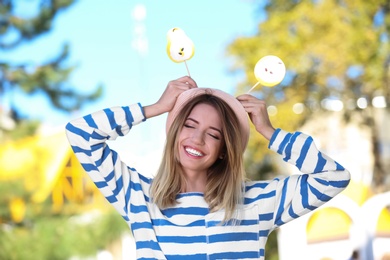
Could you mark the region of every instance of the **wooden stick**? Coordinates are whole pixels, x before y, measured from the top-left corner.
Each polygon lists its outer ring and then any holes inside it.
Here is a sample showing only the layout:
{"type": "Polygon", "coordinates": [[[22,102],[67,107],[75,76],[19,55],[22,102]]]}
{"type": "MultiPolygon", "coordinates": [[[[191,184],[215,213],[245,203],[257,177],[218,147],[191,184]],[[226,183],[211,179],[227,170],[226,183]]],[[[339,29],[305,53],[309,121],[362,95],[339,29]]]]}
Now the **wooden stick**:
{"type": "Polygon", "coordinates": [[[257,82],[247,93],[248,94],[261,82],[257,82]]]}
{"type": "Polygon", "coordinates": [[[191,77],[187,64],[185,59],[184,61],[185,65],[187,70],[188,76],[191,77]]]}

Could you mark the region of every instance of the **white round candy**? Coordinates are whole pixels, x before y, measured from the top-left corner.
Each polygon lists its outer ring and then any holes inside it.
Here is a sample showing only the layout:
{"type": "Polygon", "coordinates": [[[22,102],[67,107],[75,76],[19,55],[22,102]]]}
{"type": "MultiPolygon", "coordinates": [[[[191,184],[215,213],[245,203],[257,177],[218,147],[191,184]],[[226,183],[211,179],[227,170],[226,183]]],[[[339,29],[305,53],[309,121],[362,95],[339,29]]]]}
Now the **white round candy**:
{"type": "Polygon", "coordinates": [[[173,61],[178,63],[181,62],[188,60],[192,58],[194,54],[194,45],[191,39],[186,35],[184,31],[179,28],[175,27],[175,28],[170,29],[167,34],[167,38],[168,42],[167,47],[167,53],[170,59],[173,61]]]}
{"type": "Polygon", "coordinates": [[[286,71],[285,65],[283,61],[278,57],[273,55],[267,55],[269,56],[265,56],[258,61],[254,69],[254,73],[256,78],[263,86],[272,87],[278,84],[284,79],[286,71]]]}

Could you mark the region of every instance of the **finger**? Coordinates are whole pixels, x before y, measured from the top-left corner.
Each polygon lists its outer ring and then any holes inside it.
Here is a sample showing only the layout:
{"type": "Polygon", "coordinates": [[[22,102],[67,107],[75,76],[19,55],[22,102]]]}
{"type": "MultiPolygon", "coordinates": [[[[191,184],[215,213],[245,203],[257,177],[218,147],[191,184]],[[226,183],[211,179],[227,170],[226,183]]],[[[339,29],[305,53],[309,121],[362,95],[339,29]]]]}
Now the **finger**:
{"type": "Polygon", "coordinates": [[[175,81],[178,81],[184,83],[189,82],[191,79],[189,76],[184,76],[179,78],[175,81]]]}
{"type": "Polygon", "coordinates": [[[249,100],[258,99],[253,96],[249,94],[243,94],[236,97],[239,101],[245,101],[249,100]]]}
{"type": "Polygon", "coordinates": [[[180,79],[180,80],[178,81],[183,82],[191,88],[196,88],[198,87],[196,82],[190,77],[189,76],[185,76],[181,78],[180,79]]]}
{"type": "Polygon", "coordinates": [[[182,82],[188,82],[192,84],[196,85],[196,83],[192,77],[188,76],[184,76],[182,77],[178,78],[180,79],[176,79],[182,82]]]}
{"type": "Polygon", "coordinates": [[[170,86],[180,90],[187,90],[191,88],[192,88],[192,87],[189,82],[184,79],[185,78],[179,78],[181,79],[174,80],[170,82],[170,86]]]}
{"type": "Polygon", "coordinates": [[[264,102],[264,100],[256,98],[257,97],[248,94],[245,94],[241,95],[235,98],[241,102],[251,102],[253,103],[264,102]]]}
{"type": "Polygon", "coordinates": [[[187,81],[191,88],[197,88],[198,87],[196,82],[190,77],[188,77],[188,81],[187,81]]]}
{"type": "Polygon", "coordinates": [[[188,76],[184,76],[179,78],[176,80],[184,83],[190,79],[190,77],[188,76]]]}
{"type": "Polygon", "coordinates": [[[248,114],[257,115],[266,114],[267,112],[267,107],[265,102],[263,101],[259,101],[261,102],[252,103],[254,102],[244,102],[243,106],[245,110],[248,114]]]}
{"type": "Polygon", "coordinates": [[[248,108],[261,109],[265,107],[266,107],[266,102],[262,100],[254,99],[256,100],[240,100],[240,102],[244,108],[248,108]]]}

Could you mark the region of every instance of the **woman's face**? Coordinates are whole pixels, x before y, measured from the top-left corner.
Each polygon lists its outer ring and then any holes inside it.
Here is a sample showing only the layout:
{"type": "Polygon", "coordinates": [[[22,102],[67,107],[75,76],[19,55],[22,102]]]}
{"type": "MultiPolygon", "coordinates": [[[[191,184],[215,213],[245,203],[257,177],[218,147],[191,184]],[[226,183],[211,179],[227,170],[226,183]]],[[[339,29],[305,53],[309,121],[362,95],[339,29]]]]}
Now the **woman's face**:
{"type": "Polygon", "coordinates": [[[224,143],[222,131],[222,121],[216,109],[212,106],[208,104],[197,104],[192,110],[187,118],[179,135],[179,159],[184,171],[188,174],[190,172],[198,174],[201,173],[207,173],[208,168],[221,156],[222,148],[224,143]]]}

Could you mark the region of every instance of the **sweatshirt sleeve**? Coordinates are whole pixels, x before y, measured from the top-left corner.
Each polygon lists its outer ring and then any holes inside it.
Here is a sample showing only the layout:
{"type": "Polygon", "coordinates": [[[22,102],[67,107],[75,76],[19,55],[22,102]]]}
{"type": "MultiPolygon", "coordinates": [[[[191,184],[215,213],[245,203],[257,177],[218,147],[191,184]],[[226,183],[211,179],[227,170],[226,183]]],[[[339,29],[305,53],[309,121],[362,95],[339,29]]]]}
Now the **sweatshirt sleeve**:
{"type": "Polygon", "coordinates": [[[293,175],[279,181],[276,187],[275,202],[274,223],[275,227],[280,226],[319,207],[334,197],[346,188],[350,180],[350,173],[341,165],[317,149],[312,138],[300,132],[290,133],[277,129],[271,139],[268,147],[282,156],[284,161],[294,165],[304,174],[293,175]]]}
{"type": "Polygon", "coordinates": [[[102,110],[96,112],[74,120],[70,122],[66,125],[66,134],[69,142],[76,156],[84,169],[101,192],[106,198],[123,217],[127,219],[130,196],[130,191],[138,188],[141,181],[140,178],[134,169],[129,168],[120,159],[118,155],[115,151],[110,149],[106,142],[108,140],[114,140],[119,136],[123,136],[127,134],[133,126],[145,120],[142,108],[140,104],[132,104],[134,105],[119,107],[114,107],[102,110]]]}

